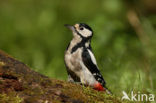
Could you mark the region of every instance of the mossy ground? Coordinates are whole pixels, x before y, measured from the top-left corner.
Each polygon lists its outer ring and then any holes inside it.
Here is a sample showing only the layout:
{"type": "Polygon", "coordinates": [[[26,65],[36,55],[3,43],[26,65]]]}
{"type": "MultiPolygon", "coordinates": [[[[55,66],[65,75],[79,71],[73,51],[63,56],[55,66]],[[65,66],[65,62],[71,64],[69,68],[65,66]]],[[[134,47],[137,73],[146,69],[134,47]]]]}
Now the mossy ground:
{"type": "Polygon", "coordinates": [[[30,69],[24,64],[16,60],[11,57],[0,51],[0,103],[63,103],[61,102],[68,103],[124,103],[118,97],[111,95],[109,95],[104,92],[99,92],[92,89],[93,88],[83,86],[76,84],[71,83],[64,81],[59,80],[51,79],[38,73],[33,71],[30,69]]]}

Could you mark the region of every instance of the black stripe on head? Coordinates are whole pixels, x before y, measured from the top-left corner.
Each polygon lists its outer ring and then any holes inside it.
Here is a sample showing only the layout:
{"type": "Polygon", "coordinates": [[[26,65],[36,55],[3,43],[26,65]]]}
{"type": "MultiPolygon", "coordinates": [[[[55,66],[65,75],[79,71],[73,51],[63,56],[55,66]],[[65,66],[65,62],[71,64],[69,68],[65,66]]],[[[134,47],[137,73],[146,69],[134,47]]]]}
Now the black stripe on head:
{"type": "Polygon", "coordinates": [[[79,26],[80,27],[84,27],[89,30],[93,32],[92,28],[88,25],[84,23],[80,23],[79,26]]]}

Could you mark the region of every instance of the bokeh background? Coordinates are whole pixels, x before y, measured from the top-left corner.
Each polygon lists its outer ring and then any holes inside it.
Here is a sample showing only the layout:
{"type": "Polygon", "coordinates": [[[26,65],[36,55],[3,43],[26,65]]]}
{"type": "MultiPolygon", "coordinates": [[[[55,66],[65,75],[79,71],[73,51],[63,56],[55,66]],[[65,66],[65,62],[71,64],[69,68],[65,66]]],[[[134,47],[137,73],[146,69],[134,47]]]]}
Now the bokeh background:
{"type": "Polygon", "coordinates": [[[67,75],[66,70],[64,64],[64,52],[69,42],[72,38],[71,31],[67,30],[64,26],[64,24],[73,24],[81,22],[86,23],[91,26],[94,31],[94,36],[92,40],[92,47],[100,69],[104,77],[107,82],[107,86],[116,94],[121,94],[123,90],[130,93],[132,91],[130,90],[152,93],[156,92],[156,0],[0,0],[0,48],[11,55],[20,60],[29,66],[34,70],[50,77],[62,80],[67,80],[67,75]]]}

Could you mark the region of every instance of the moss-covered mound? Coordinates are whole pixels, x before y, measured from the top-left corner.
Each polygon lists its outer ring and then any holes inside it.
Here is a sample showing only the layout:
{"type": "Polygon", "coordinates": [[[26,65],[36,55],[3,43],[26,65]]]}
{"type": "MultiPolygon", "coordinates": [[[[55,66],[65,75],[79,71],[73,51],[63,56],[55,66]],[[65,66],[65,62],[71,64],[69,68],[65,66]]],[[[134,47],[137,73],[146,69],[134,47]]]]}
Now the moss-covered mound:
{"type": "Polygon", "coordinates": [[[121,103],[120,99],[114,96],[107,95],[106,93],[96,91],[88,87],[84,87],[76,84],[69,83],[64,81],[52,79],[35,72],[28,67],[23,63],[15,59],[1,51],[0,52],[0,103],[63,103],[96,103],[121,103]]]}

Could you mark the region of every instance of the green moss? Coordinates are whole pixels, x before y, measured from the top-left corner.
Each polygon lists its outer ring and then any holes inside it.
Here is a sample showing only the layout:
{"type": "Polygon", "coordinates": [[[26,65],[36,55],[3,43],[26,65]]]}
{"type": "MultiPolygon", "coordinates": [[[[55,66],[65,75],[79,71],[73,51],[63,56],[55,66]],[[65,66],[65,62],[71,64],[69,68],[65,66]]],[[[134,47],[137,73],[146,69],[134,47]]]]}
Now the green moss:
{"type": "Polygon", "coordinates": [[[23,99],[21,98],[17,95],[16,96],[14,95],[0,94],[0,103],[22,103],[23,99]]]}
{"type": "Polygon", "coordinates": [[[121,100],[113,95],[106,94],[105,92],[101,92],[91,89],[93,88],[83,86],[83,90],[85,95],[88,96],[89,100],[89,102],[93,102],[94,103],[98,102],[99,103],[100,102],[109,103],[113,102],[111,103],[122,103],[121,100]]]}

